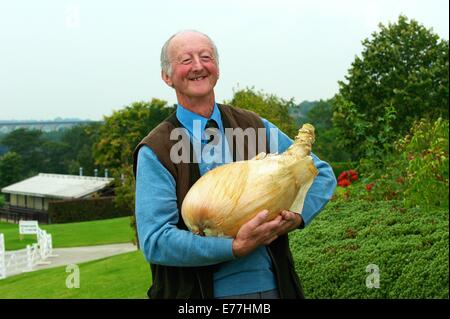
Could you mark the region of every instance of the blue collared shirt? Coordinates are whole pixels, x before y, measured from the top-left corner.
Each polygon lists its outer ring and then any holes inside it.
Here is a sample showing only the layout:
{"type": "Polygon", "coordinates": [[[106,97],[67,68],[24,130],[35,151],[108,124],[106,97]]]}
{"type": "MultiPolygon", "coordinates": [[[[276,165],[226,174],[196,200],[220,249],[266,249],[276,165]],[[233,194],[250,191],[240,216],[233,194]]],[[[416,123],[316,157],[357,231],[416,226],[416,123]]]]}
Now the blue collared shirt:
{"type": "MultiPolygon", "coordinates": [[[[161,163],[149,147],[143,146],[140,150],[138,156],[136,183],[136,220],[141,249],[147,260],[151,263],[172,266],[201,266],[219,264],[214,276],[214,293],[216,297],[250,293],[269,290],[276,288],[276,283],[271,267],[271,261],[265,246],[261,246],[250,254],[240,258],[234,258],[232,251],[232,239],[221,237],[204,237],[196,235],[188,231],[177,229],[177,224],[180,216],[177,208],[176,185],[174,178],[161,163]]],[[[336,179],[330,166],[312,154],[313,159],[319,173],[306,195],[302,216],[306,226],[321,211],[334,192],[336,185],[336,179]]],[[[200,143],[202,150],[204,146],[202,133],[208,119],[192,112],[178,104],[176,115],[181,124],[186,128],[194,144],[200,143]]],[[[271,145],[276,145],[275,152],[282,153],[292,144],[292,140],[267,120],[262,119],[271,145]]],[[[220,160],[211,162],[205,159],[205,154],[197,154],[201,176],[215,167],[231,161],[228,147],[225,141],[221,149],[220,160]]],[[[210,117],[216,121],[224,142],[224,129],[219,108],[215,103],[213,111],[210,117]]]]}

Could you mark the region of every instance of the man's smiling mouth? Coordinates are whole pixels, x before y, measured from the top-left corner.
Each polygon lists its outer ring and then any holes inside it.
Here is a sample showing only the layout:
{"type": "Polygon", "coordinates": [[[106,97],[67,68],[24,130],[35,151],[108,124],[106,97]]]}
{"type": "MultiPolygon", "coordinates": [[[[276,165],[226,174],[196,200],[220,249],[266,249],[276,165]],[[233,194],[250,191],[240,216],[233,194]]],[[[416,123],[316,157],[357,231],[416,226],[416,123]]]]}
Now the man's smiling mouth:
{"type": "Polygon", "coordinates": [[[191,81],[199,81],[204,79],[208,76],[200,76],[198,77],[190,78],[191,81]]]}

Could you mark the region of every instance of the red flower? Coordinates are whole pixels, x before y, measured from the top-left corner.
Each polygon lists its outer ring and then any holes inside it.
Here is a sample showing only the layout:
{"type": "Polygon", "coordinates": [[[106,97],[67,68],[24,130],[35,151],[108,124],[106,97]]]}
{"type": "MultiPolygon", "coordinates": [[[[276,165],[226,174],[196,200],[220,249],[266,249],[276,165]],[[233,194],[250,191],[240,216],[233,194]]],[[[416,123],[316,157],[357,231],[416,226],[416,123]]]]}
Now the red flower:
{"type": "Polygon", "coordinates": [[[358,180],[358,176],[357,172],[353,170],[349,170],[348,173],[350,177],[351,182],[352,181],[356,181],[358,180]]]}
{"type": "Polygon", "coordinates": [[[367,191],[369,191],[373,188],[374,184],[375,183],[370,183],[365,186],[367,191]]]}
{"type": "Polygon", "coordinates": [[[347,179],[343,179],[339,181],[338,180],[338,185],[342,187],[346,187],[350,185],[352,183],[347,179]]]}
{"type": "Polygon", "coordinates": [[[345,171],[341,173],[338,178],[338,181],[345,179],[348,179],[347,171],[345,171]]]}
{"type": "Polygon", "coordinates": [[[349,170],[341,173],[338,177],[338,185],[342,187],[345,187],[350,185],[353,181],[357,181],[358,179],[358,175],[356,171],[354,170],[349,170]]]}

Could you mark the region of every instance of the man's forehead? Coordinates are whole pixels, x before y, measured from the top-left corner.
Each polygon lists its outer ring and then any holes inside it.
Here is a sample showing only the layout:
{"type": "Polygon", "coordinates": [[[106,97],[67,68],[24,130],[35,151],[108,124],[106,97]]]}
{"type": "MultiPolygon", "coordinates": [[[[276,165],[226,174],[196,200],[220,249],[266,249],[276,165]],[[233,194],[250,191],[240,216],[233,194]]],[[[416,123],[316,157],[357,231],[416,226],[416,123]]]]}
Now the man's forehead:
{"type": "Polygon", "coordinates": [[[175,55],[185,53],[192,51],[206,49],[212,50],[213,48],[211,41],[204,35],[200,33],[194,32],[185,32],[178,34],[171,39],[169,46],[169,52],[175,55]]]}

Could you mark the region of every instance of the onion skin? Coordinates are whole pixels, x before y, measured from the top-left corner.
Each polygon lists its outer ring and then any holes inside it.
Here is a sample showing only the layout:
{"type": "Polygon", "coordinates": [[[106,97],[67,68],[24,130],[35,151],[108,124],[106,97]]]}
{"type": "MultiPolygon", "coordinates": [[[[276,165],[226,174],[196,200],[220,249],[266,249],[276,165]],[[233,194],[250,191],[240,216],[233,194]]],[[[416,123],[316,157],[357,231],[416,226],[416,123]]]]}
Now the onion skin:
{"type": "Polygon", "coordinates": [[[191,187],[182,204],[182,217],[186,225],[193,233],[206,236],[218,236],[235,237],[241,226],[265,209],[269,212],[267,220],[273,220],[283,210],[289,210],[297,213],[301,213],[306,194],[318,172],[310,155],[311,145],[314,141],[314,127],[306,123],[300,130],[293,144],[282,154],[258,154],[254,159],[230,163],[218,167],[206,173],[191,187]]]}

